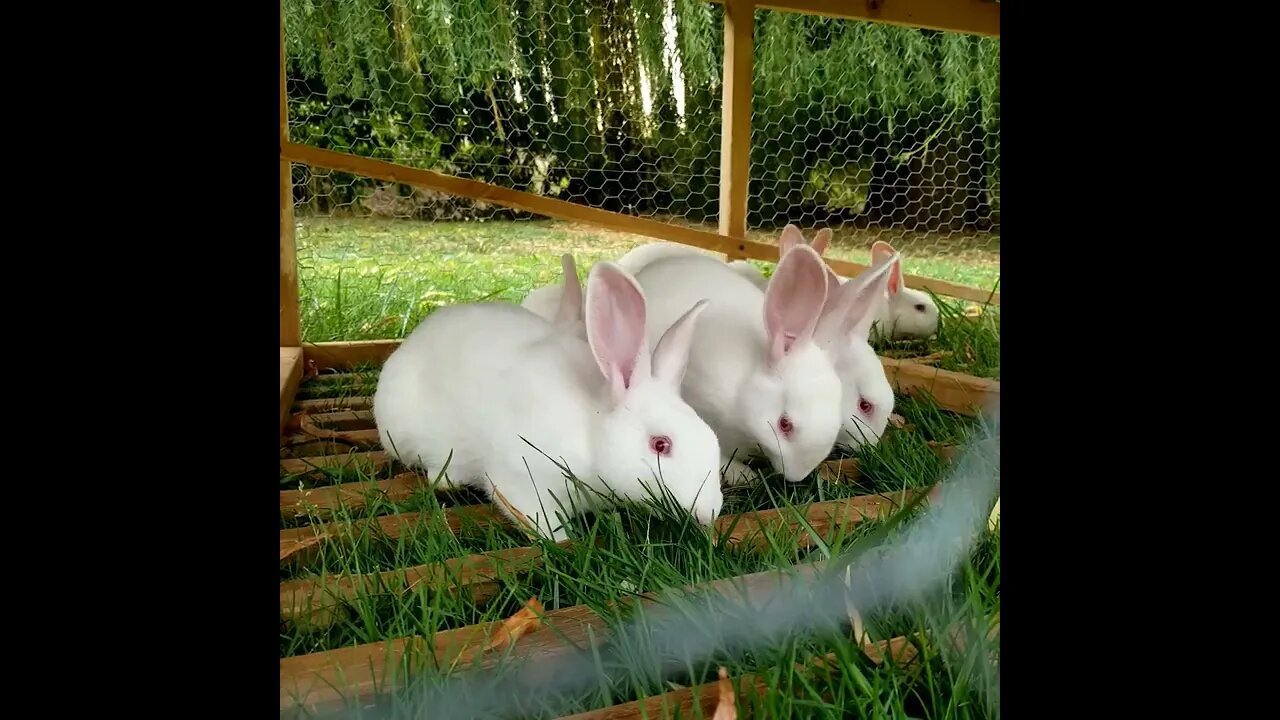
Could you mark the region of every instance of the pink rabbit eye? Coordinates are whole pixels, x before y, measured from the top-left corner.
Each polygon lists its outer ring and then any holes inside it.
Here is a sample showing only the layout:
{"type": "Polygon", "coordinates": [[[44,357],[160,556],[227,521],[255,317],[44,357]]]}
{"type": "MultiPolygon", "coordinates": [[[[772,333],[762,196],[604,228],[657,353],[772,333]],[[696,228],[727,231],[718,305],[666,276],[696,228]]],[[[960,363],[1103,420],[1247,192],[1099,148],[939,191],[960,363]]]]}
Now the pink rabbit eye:
{"type": "Polygon", "coordinates": [[[650,438],[649,444],[651,451],[659,455],[666,456],[670,454],[672,443],[668,437],[664,436],[655,436],[650,438]]]}
{"type": "Polygon", "coordinates": [[[922,313],[926,312],[926,308],[923,303],[919,303],[914,305],[914,309],[918,312],[922,313]]]}
{"type": "Polygon", "coordinates": [[[780,431],[782,432],[784,436],[790,436],[794,429],[792,421],[786,416],[782,416],[779,420],[778,426],[780,431]]]}
{"type": "Polygon", "coordinates": [[[864,398],[859,400],[858,407],[861,413],[868,416],[871,415],[874,410],[874,405],[864,398]]]}

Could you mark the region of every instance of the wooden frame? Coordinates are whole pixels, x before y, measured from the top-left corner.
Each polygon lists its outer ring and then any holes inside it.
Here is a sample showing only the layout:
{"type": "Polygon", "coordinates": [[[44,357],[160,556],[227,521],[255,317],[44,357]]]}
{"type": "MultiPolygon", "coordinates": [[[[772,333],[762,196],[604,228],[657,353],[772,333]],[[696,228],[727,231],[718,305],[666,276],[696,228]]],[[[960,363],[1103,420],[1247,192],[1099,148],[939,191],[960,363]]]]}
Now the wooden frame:
{"type": "MultiPolygon", "coordinates": [[[[754,10],[758,8],[817,14],[999,37],[999,3],[984,0],[711,0],[725,5],[720,221],[717,233],[620,214],[434,172],[289,142],[288,131],[284,13],[281,3],[280,94],[280,394],[281,434],[318,427],[296,419],[298,415],[327,415],[329,420],[369,420],[367,395],[342,401],[295,399],[305,377],[322,369],[347,370],[362,364],[380,365],[401,342],[396,340],[319,343],[301,342],[291,167],[296,163],[412,185],[556,218],[693,246],[724,254],[729,259],[778,260],[777,246],[747,241],[746,213],[749,181],[754,10]]],[[[347,685],[363,698],[390,680],[411,651],[437,657],[455,657],[492,629],[488,624],[440,632],[432,641],[415,636],[281,660],[281,714],[333,705],[337,685],[347,685]],[[318,693],[303,700],[292,695],[298,690],[318,693]]],[[[815,504],[803,509],[803,521],[773,509],[737,517],[729,540],[749,547],[776,532],[808,527],[820,535],[883,512],[896,501],[886,496],[857,496],[846,500],[815,504]]],[[[945,409],[972,415],[999,396],[999,382],[941,370],[920,363],[882,358],[888,378],[900,392],[929,391],[945,409]]],[[[362,508],[374,496],[397,502],[420,490],[421,477],[402,472],[386,480],[280,492],[282,516],[320,518],[339,507],[362,508]]],[[[527,571],[541,561],[529,547],[408,569],[413,577],[454,577],[450,592],[490,593],[501,562],[509,572],[527,571]]],[[[365,528],[393,537],[414,527],[419,518],[415,513],[376,516],[352,523],[322,522],[281,532],[281,562],[291,562],[338,536],[365,528]]],[[[604,639],[603,619],[586,608],[574,607],[549,612],[547,621],[562,632],[537,632],[515,643],[520,652],[555,654],[563,637],[604,639]]],[[[363,428],[307,438],[294,435],[285,442],[346,442],[356,446],[351,453],[282,460],[281,468],[301,472],[313,467],[368,461],[386,469],[392,462],[371,446],[369,431],[363,428]]],[[[639,717],[697,705],[709,711],[716,692],[704,686],[574,716],[578,719],[639,717]]],[[[287,591],[298,590],[310,598],[349,594],[364,584],[386,578],[341,578],[331,583],[282,582],[282,616],[297,617],[301,612],[287,591]]],[[[998,293],[908,274],[907,286],[980,303],[1000,304],[998,293]]],[[[450,525],[504,521],[490,505],[453,507],[446,518],[450,525]]],[[[915,650],[905,637],[863,646],[869,656],[909,662],[915,650]]],[[[824,468],[830,483],[857,475],[857,463],[847,460],[824,468]]],[[[854,276],[867,266],[828,258],[827,263],[842,276],[854,276]]],[[[335,603],[326,601],[319,615],[306,614],[313,621],[324,621],[335,603]]],[[[736,678],[740,688],[760,687],[757,677],[736,678]]],[[[798,533],[797,544],[811,542],[808,531],[798,533]]],[[[950,447],[937,447],[938,455],[949,458],[950,447]]]]}
{"type": "MultiPolygon", "coordinates": [[[[631,233],[723,253],[727,259],[750,259],[777,262],[778,247],[746,240],[746,212],[750,174],[752,72],[754,13],[757,8],[806,13],[999,37],[999,2],[987,0],[711,0],[725,5],[723,82],[720,223],[717,233],[597,209],[569,202],[440,173],[290,142],[288,136],[285,35],[283,1],[280,8],[279,127],[280,151],[280,348],[301,347],[300,317],[291,177],[292,162],[420,187],[614,231],[631,233]]],[[[906,286],[979,303],[1000,304],[1000,293],[915,275],[904,275],[906,286]]],[[[838,273],[848,278],[865,270],[867,265],[828,258],[827,263],[838,273]]],[[[280,403],[286,407],[293,397],[282,366],[280,403]]],[[[905,378],[915,372],[909,368],[898,373],[905,378]]],[[[312,348],[307,355],[325,352],[312,348]]]]}
{"type": "MultiPolygon", "coordinates": [[[[998,398],[1000,391],[1000,381],[957,373],[914,362],[881,357],[889,382],[900,392],[909,393],[927,390],[945,410],[972,416],[980,409],[998,398]]],[[[400,344],[402,340],[374,340],[366,341],[307,343],[302,347],[307,366],[318,369],[348,371],[364,365],[381,365],[400,344]]]]}
{"type": "MultiPolygon", "coordinates": [[[[400,670],[417,659],[433,658],[439,666],[470,666],[473,659],[488,667],[504,652],[489,655],[478,649],[495,629],[495,621],[437,632],[433,637],[407,637],[292,657],[281,660],[281,715],[337,709],[344,699],[370,700],[406,679],[400,670]]],[[[433,592],[461,593],[482,604],[496,596],[503,578],[534,571],[543,566],[542,550],[528,546],[469,555],[417,566],[360,575],[317,575],[281,582],[279,603],[283,622],[306,624],[312,631],[343,620],[346,602],[372,592],[381,595],[415,593],[417,584],[429,583],[433,592]]],[[[450,506],[440,514],[400,512],[350,520],[336,520],[352,510],[367,509],[366,501],[379,496],[399,503],[426,489],[427,478],[413,472],[402,472],[385,481],[344,483],[312,490],[283,490],[280,494],[281,511],[316,519],[311,525],[281,530],[281,564],[303,561],[327,543],[362,537],[367,533],[393,541],[440,523],[452,532],[510,522],[490,504],[450,506]]],[[[871,493],[792,508],[757,510],[716,520],[716,535],[736,552],[759,552],[782,544],[800,548],[830,540],[866,519],[882,518],[923,494],[926,504],[934,497],[935,486],[879,494],[871,493]]],[[[549,658],[568,649],[565,641],[581,646],[587,638],[597,644],[609,642],[605,618],[583,605],[552,610],[544,617],[547,628],[515,642],[514,655],[549,658]]],[[[629,717],[671,705],[683,706],[691,691],[686,690],[586,713],[577,717],[629,717]]],[[[863,642],[863,652],[878,664],[888,655],[901,664],[913,661],[916,650],[908,637],[863,642]]],[[[718,580],[703,586],[766,588],[790,575],[772,571],[718,580]]],[[[800,576],[817,571],[818,565],[800,565],[800,576]]],[[[353,414],[342,419],[372,421],[367,415],[353,414]]],[[[657,598],[646,593],[639,600],[647,605],[657,598]]]]}

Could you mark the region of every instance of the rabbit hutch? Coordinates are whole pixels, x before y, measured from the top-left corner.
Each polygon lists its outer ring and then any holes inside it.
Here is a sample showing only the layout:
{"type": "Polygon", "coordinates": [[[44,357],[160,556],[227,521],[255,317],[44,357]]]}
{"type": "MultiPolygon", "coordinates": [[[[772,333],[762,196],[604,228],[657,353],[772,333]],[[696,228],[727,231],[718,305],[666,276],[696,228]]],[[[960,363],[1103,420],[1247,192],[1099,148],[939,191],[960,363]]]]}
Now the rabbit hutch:
{"type": "MultiPolygon", "coordinates": [[[[628,3],[592,0],[574,8],[543,0],[345,0],[337,2],[281,1],[280,140],[281,713],[295,715],[377,703],[421,674],[463,674],[514,657],[554,658],[568,645],[603,647],[610,643],[609,594],[647,604],[662,587],[767,577],[778,564],[804,564],[800,551],[827,546],[926,494],[963,441],[963,430],[999,392],[999,0],[657,0],[628,3]],[[415,323],[385,328],[380,339],[309,338],[300,253],[317,227],[307,223],[338,177],[372,191],[347,205],[409,204],[402,222],[461,227],[490,211],[543,220],[585,239],[579,269],[589,268],[590,238],[624,236],[629,245],[658,241],[696,248],[772,271],[782,226],[835,231],[822,259],[843,279],[868,269],[873,242],[883,241],[901,256],[896,282],[938,306],[939,326],[929,338],[882,338],[873,345],[899,402],[883,443],[912,461],[834,454],[805,486],[827,488],[775,503],[763,491],[718,519],[714,569],[683,582],[677,573],[600,583],[600,560],[581,546],[613,542],[606,534],[554,544],[525,539],[484,497],[435,494],[425,474],[399,465],[382,449],[371,411],[378,370],[415,323]],[[441,138],[401,152],[396,133],[441,138]],[[875,481],[896,473],[913,474],[908,482],[875,481]]],[[[773,688],[764,658],[754,664],[647,687],[616,683],[546,717],[626,718],[713,711],[727,701],[743,708],[773,688]]],[[[933,646],[891,626],[855,639],[869,672],[900,672],[933,646]]],[[[546,274],[536,284],[559,282],[559,252],[542,252],[546,274]]],[[[975,619],[987,640],[998,635],[998,586],[995,610],[975,619]]]]}

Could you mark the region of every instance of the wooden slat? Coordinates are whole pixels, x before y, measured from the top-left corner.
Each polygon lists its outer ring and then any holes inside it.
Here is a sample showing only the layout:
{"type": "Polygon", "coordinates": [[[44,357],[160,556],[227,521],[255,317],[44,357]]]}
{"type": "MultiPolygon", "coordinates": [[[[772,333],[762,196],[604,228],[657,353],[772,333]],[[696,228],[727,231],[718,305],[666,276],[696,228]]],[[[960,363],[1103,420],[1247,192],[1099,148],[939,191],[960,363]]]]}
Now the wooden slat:
{"type": "MultiPolygon", "coordinates": [[[[433,661],[437,667],[447,668],[492,667],[496,654],[476,656],[501,620],[436,633],[430,643],[423,637],[413,637],[282,659],[280,663],[281,712],[301,707],[313,711],[329,710],[341,705],[343,697],[364,699],[397,684],[404,677],[397,671],[407,657],[433,661]]],[[[587,606],[574,606],[547,612],[543,618],[544,628],[521,637],[504,656],[514,659],[536,655],[548,658],[576,647],[584,648],[602,642],[607,637],[604,620],[587,606]]]]}
{"type": "Polygon", "coordinates": [[[399,474],[391,479],[373,482],[350,482],[319,488],[299,490],[293,489],[280,491],[280,512],[285,517],[295,517],[302,514],[331,511],[343,506],[351,511],[364,508],[372,495],[389,502],[403,502],[424,486],[422,478],[412,472],[399,474]]]}
{"type": "MultiPolygon", "coordinates": [[[[751,0],[726,0],[723,24],[724,43],[722,97],[722,132],[719,209],[719,231],[722,236],[747,237],[747,202],[749,193],[750,167],[754,12],[751,0]]],[[[726,255],[730,259],[744,257],[736,247],[726,255]]]]}
{"type": "MultiPolygon", "coordinates": [[[[360,575],[337,576],[321,580],[300,580],[281,584],[281,614],[291,620],[308,608],[308,624],[315,626],[326,624],[335,618],[327,611],[341,600],[355,598],[358,592],[387,587],[403,574],[408,584],[415,584],[423,578],[457,577],[452,589],[487,583],[501,563],[507,563],[510,572],[524,572],[541,566],[541,550],[527,547],[506,551],[485,553],[397,570],[360,575]]],[[[896,496],[886,494],[868,495],[811,504],[803,509],[804,520],[822,537],[829,537],[833,528],[851,526],[865,520],[885,517],[924,490],[911,490],[896,496]]],[[[730,532],[726,542],[732,545],[748,544],[759,549],[767,549],[772,535],[799,533],[798,547],[812,545],[813,539],[797,515],[797,509],[770,509],[722,517],[714,524],[717,532],[730,532]]],[[[285,534],[289,533],[292,552],[314,546],[337,533],[347,531],[334,524],[281,532],[282,561],[287,558],[285,534]]],[[[418,519],[416,514],[406,512],[384,527],[387,537],[397,537],[412,525],[408,518],[418,519]]],[[[477,588],[475,598],[487,598],[486,592],[494,588],[477,588]]],[[[461,525],[461,521],[450,520],[450,526],[461,525]]],[[[494,509],[492,514],[506,522],[494,509]]]]}
{"type": "MultiPolygon", "coordinates": [[[[291,172],[291,163],[281,155],[280,164],[279,196],[280,210],[280,268],[279,272],[280,308],[280,347],[295,347],[301,345],[300,317],[292,185],[291,172]]],[[[279,138],[282,149],[288,142],[288,111],[286,79],[284,12],[282,1],[280,11],[279,100],[279,138]]]]}
{"type": "Polygon", "coordinates": [[[818,470],[819,477],[825,482],[831,483],[846,484],[855,481],[861,476],[860,467],[856,459],[852,458],[847,459],[826,461],[820,464],[818,470]]]}
{"type": "Polygon", "coordinates": [[[500,205],[554,218],[587,223],[597,227],[659,239],[670,239],[689,245],[723,253],[730,252],[741,238],[727,238],[715,233],[644,218],[606,211],[571,202],[398,164],[289,142],[283,149],[283,157],[295,162],[376,179],[421,187],[453,195],[500,205]]]}
{"type": "Polygon", "coordinates": [[[527,572],[542,566],[542,550],[531,546],[493,551],[382,572],[321,578],[306,578],[282,583],[280,587],[281,617],[287,621],[304,621],[313,626],[327,624],[332,618],[330,609],[361,596],[379,593],[397,594],[409,592],[424,582],[436,592],[450,593],[465,589],[474,602],[485,602],[494,596],[501,587],[495,580],[506,574],[527,572]]]}
{"type": "Polygon", "coordinates": [[[280,347],[280,420],[281,432],[283,432],[290,415],[290,410],[300,382],[302,374],[303,353],[300,347],[280,347]]]}
{"type": "MultiPolygon", "coordinates": [[[[486,641],[500,620],[435,634],[433,643],[416,637],[288,658],[281,660],[281,710],[288,711],[299,700],[310,710],[330,709],[343,698],[366,699],[403,680],[403,676],[387,673],[401,665],[407,651],[434,658],[439,667],[472,667],[476,649],[486,641]]],[[[508,657],[536,657],[550,661],[558,654],[606,641],[608,634],[606,620],[587,606],[575,606],[546,613],[543,629],[523,636],[514,643],[508,657]]],[[[825,560],[793,566],[785,571],[774,570],[686,586],[675,592],[695,592],[730,593],[740,602],[751,603],[766,601],[780,589],[781,583],[809,580],[826,567],[825,560]]],[[[644,593],[637,598],[643,606],[650,607],[663,600],[657,593],[644,593]]],[[[492,667],[495,654],[480,657],[479,667],[492,667]]]]}
{"type": "Polygon", "coordinates": [[[881,357],[888,381],[899,391],[908,394],[920,390],[928,391],[941,407],[956,413],[973,416],[994,399],[998,398],[1000,390],[999,381],[972,376],[900,360],[881,357]]]}
{"type": "MultiPolygon", "coordinates": [[[[311,423],[323,427],[331,427],[335,425],[359,426],[351,429],[375,428],[375,420],[370,410],[351,410],[347,409],[333,410],[323,404],[318,406],[307,406],[315,409],[304,409],[296,414],[291,415],[286,425],[286,429],[290,431],[296,431],[300,429],[303,415],[309,415],[311,423]]],[[[298,407],[299,403],[295,403],[294,407],[298,407]]],[[[300,402],[315,402],[312,400],[300,402]]]]}
{"type": "Polygon", "coordinates": [[[372,472],[378,471],[390,465],[392,461],[385,451],[370,451],[366,452],[354,452],[346,454],[283,459],[279,462],[281,471],[286,474],[301,474],[319,469],[358,466],[366,467],[372,472]]]}
{"type": "MultiPolygon", "coordinates": [[[[887,378],[904,392],[921,387],[936,387],[942,395],[934,395],[947,409],[964,414],[973,415],[972,404],[976,401],[979,406],[991,395],[999,393],[999,381],[972,376],[882,356],[880,360],[886,371],[887,378]]],[[[317,364],[325,368],[342,369],[369,362],[380,364],[400,345],[401,339],[363,341],[356,343],[334,342],[303,346],[307,359],[317,359],[317,364]]],[[[344,401],[354,408],[364,409],[372,406],[370,398],[349,398],[344,401]]],[[[312,403],[305,408],[318,410],[332,407],[322,404],[329,401],[301,401],[294,406],[312,403]]]]}
{"type": "Polygon", "coordinates": [[[852,526],[863,521],[886,518],[929,489],[910,489],[900,493],[860,495],[844,499],[814,503],[802,508],[777,508],[751,512],[718,518],[715,525],[717,531],[721,533],[733,528],[725,540],[730,545],[745,545],[759,549],[768,549],[771,536],[783,535],[790,537],[798,534],[797,547],[804,548],[813,544],[813,538],[797,515],[802,511],[804,520],[822,537],[830,537],[832,529],[852,526]]]}
{"type": "MultiPolygon", "coordinates": [[[[294,409],[300,412],[307,413],[313,412],[320,413],[332,412],[337,410],[364,411],[372,408],[372,398],[368,396],[349,396],[334,398],[320,398],[299,400],[294,403],[294,409]]],[[[304,346],[304,357],[309,353],[304,346]]],[[[388,356],[391,350],[387,350],[388,356]]]]}
{"type": "MultiPolygon", "coordinates": [[[[628,233],[698,247],[731,256],[778,262],[778,247],[690,227],[616,213],[543,196],[393,163],[293,143],[289,143],[282,154],[291,161],[386,181],[406,184],[571,221],[579,222],[617,232],[628,233]]],[[[906,286],[977,302],[999,303],[999,295],[985,290],[912,275],[903,275],[906,286]]],[[[836,273],[851,278],[866,269],[866,265],[828,258],[826,262],[836,273]]],[[[308,347],[307,358],[314,358],[318,367],[335,367],[324,363],[308,347]]]]}
{"type": "MultiPolygon", "coordinates": [[[[863,20],[902,26],[996,37],[1000,37],[1000,4],[994,0],[756,0],[755,7],[856,20],[863,20]]],[[[721,4],[726,0],[710,0],[721,4]]]]}
{"type": "MultiPolygon", "coordinates": [[[[395,540],[417,528],[422,521],[421,512],[406,512],[393,515],[387,515],[347,522],[317,523],[298,528],[280,530],[280,561],[300,561],[298,554],[336,537],[356,535],[367,531],[377,533],[388,540],[395,540]]],[[[445,520],[449,530],[456,533],[467,527],[506,523],[507,519],[489,504],[453,507],[445,510],[445,520]]]]}
{"type": "Polygon", "coordinates": [[[297,433],[284,438],[282,445],[286,447],[316,443],[323,443],[338,446],[356,447],[361,449],[376,450],[380,443],[377,429],[360,429],[358,430],[332,430],[324,436],[311,435],[305,432],[297,433]]]}
{"type": "MultiPolygon", "coordinates": [[[[719,682],[710,682],[695,686],[681,689],[644,699],[561,717],[556,720],[640,720],[695,717],[694,711],[697,707],[705,719],[711,717],[719,703],[719,682]]],[[[915,647],[907,636],[899,636],[890,639],[863,643],[863,651],[879,664],[886,655],[891,656],[897,664],[903,665],[912,661],[916,656],[915,647]]],[[[730,679],[737,690],[739,717],[745,716],[746,705],[741,699],[750,695],[762,698],[768,691],[767,681],[756,673],[747,673],[730,679]]],[[[807,665],[820,667],[838,660],[835,652],[816,658],[807,665]]],[[[796,670],[806,670],[806,663],[795,663],[796,670]]]]}
{"type": "MultiPolygon", "coordinates": [[[[711,718],[719,702],[719,686],[715,681],[692,687],[685,688],[635,701],[561,717],[556,720],[655,720],[659,718],[711,718]],[[701,711],[695,715],[695,708],[701,711]]],[[[739,700],[739,717],[745,717],[742,698],[749,695],[762,696],[767,692],[768,685],[764,678],[756,674],[745,674],[729,680],[734,684],[739,700]]]]}
{"type": "MultiPolygon", "coordinates": [[[[304,355],[307,361],[314,362],[318,368],[343,370],[368,363],[373,363],[380,367],[402,342],[398,338],[389,340],[314,343],[303,344],[304,355]]],[[[318,400],[305,402],[323,402],[318,400]]]]}

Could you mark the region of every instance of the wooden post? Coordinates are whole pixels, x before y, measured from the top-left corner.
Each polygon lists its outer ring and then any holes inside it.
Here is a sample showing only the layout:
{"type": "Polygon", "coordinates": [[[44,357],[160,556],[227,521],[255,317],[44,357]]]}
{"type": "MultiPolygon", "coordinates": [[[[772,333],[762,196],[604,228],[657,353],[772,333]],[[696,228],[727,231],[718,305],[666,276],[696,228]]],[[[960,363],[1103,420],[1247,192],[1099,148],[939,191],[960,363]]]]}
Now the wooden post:
{"type": "Polygon", "coordinates": [[[288,123],[283,0],[281,0],[280,11],[279,123],[279,136],[282,156],[280,162],[280,347],[301,347],[300,319],[291,173],[291,163],[283,157],[283,150],[288,140],[288,123]]]}
{"type": "MultiPolygon", "coordinates": [[[[751,123],[754,11],[754,0],[724,0],[724,48],[719,218],[719,233],[741,239],[746,236],[751,140],[751,123]]],[[[736,252],[726,253],[729,260],[745,257],[742,252],[746,248],[738,248],[736,252]]]]}

